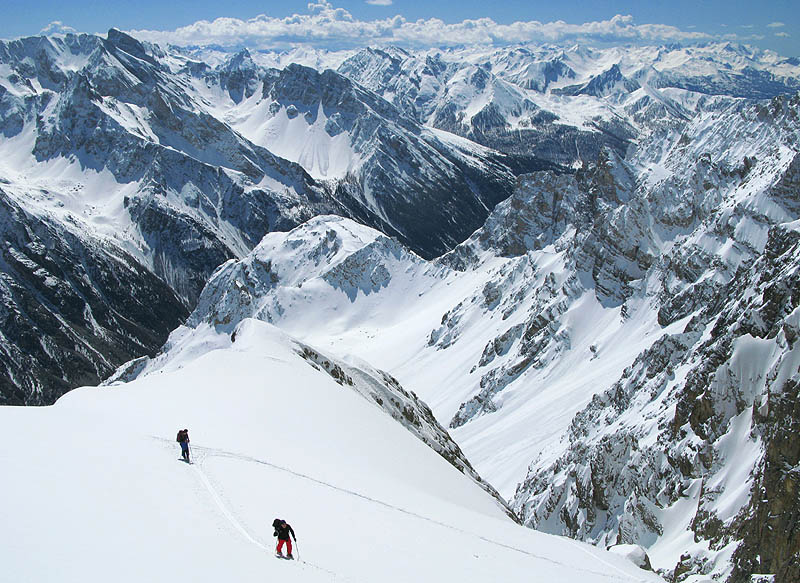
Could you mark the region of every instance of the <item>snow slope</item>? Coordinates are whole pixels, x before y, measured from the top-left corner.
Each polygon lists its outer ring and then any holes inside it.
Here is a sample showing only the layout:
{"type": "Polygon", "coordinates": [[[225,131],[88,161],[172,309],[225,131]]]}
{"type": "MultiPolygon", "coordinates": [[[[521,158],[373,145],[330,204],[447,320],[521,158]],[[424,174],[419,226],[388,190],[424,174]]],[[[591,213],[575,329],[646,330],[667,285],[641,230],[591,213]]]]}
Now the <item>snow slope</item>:
{"type": "MultiPolygon", "coordinates": [[[[459,411],[459,407],[478,391],[488,359],[476,373],[475,361],[497,336],[523,323],[552,281],[564,281],[566,274],[562,256],[548,249],[523,259],[502,258],[485,251],[481,262],[468,271],[457,271],[441,263],[427,263],[381,233],[340,217],[319,216],[287,233],[269,233],[246,259],[228,262],[211,278],[187,324],[194,327],[206,323],[229,328],[250,316],[274,323],[292,335],[342,357],[353,354],[391,373],[429,402],[441,423],[448,423],[459,411]],[[489,310],[492,285],[503,285],[502,295],[515,297],[513,311],[496,306],[489,310]],[[537,289],[537,295],[520,297],[537,289]]],[[[572,336],[573,350],[564,353],[556,370],[532,371],[518,383],[523,388],[504,391],[502,411],[452,430],[471,461],[477,464],[504,496],[510,498],[533,457],[549,439],[553,439],[594,394],[594,387],[612,383],[640,350],[650,345],[662,333],[652,314],[617,327],[618,310],[604,310],[591,294],[586,294],[563,316],[572,336]],[[604,353],[590,363],[594,384],[585,383],[590,344],[599,340],[591,331],[601,321],[607,328],[604,353]]]]}
{"type": "Polygon", "coordinates": [[[4,577],[11,581],[164,581],[173,580],[246,582],[281,576],[293,581],[531,581],[532,574],[544,581],[578,582],[646,582],[660,579],[617,556],[574,541],[535,532],[512,523],[493,499],[376,406],[297,355],[289,338],[269,324],[247,319],[237,329],[235,339],[202,326],[174,345],[169,357],[131,383],[74,390],[49,408],[0,408],[0,438],[4,442],[0,550],[4,577]],[[271,522],[276,515],[289,520],[299,537],[298,562],[290,563],[272,558],[271,522]],[[195,464],[181,464],[173,434],[182,426],[190,429],[195,464]]]}

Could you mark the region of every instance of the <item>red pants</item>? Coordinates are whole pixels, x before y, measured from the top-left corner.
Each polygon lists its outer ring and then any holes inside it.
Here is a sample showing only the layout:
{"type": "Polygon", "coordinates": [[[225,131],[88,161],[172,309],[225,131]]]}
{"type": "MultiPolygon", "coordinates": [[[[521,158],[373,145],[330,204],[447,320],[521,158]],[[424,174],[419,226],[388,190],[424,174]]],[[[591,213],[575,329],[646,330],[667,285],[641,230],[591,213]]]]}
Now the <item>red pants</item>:
{"type": "Polygon", "coordinates": [[[277,553],[280,554],[282,553],[282,548],[284,544],[285,542],[287,546],[287,554],[290,555],[292,554],[292,544],[291,540],[288,539],[284,540],[279,539],[278,541],[277,548],[277,553]]]}

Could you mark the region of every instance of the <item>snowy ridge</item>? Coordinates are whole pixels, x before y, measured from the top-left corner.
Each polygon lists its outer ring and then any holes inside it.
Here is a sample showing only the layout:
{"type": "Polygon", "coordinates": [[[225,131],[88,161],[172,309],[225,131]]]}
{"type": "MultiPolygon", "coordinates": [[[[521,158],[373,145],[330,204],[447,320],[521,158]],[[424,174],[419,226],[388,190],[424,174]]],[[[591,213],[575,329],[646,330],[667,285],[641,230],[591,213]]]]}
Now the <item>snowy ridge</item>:
{"type": "MultiPolygon", "coordinates": [[[[471,478],[494,497],[510,518],[518,520],[495,490],[480,478],[463,454],[447,433],[436,421],[427,405],[413,394],[405,391],[391,375],[373,368],[365,362],[357,361],[346,363],[322,354],[312,347],[283,336],[282,342],[314,369],[327,374],[340,386],[353,391],[377,406],[454,466],[458,470],[471,478]]],[[[138,359],[119,369],[104,385],[114,386],[121,382],[128,382],[151,375],[178,370],[185,366],[186,362],[202,356],[209,350],[224,350],[241,346],[243,336],[245,347],[251,342],[252,328],[255,324],[248,318],[237,320],[235,326],[225,325],[210,327],[206,324],[189,325],[178,329],[174,332],[160,354],[152,359],[138,359]]]]}
{"type": "MultiPolygon", "coordinates": [[[[332,319],[325,328],[335,324],[336,312],[341,308],[346,318],[353,316],[352,307],[357,300],[360,306],[377,301],[383,302],[387,294],[397,302],[398,314],[403,313],[403,296],[408,290],[408,282],[421,278],[433,281],[438,275],[422,259],[403,248],[399,243],[372,229],[337,216],[324,216],[313,219],[288,233],[268,234],[249,256],[238,262],[230,262],[220,268],[210,280],[187,324],[193,327],[205,321],[227,330],[244,318],[255,317],[270,322],[279,321],[284,313],[301,316],[303,310],[298,308],[318,301],[326,304],[334,300],[334,305],[324,307],[332,319]],[[331,298],[331,290],[337,290],[336,298],[331,298]]],[[[301,326],[320,328],[315,309],[301,326]]],[[[357,317],[362,321],[369,321],[369,310],[364,306],[357,317]]],[[[341,325],[345,330],[351,323],[344,320],[341,325]]]]}

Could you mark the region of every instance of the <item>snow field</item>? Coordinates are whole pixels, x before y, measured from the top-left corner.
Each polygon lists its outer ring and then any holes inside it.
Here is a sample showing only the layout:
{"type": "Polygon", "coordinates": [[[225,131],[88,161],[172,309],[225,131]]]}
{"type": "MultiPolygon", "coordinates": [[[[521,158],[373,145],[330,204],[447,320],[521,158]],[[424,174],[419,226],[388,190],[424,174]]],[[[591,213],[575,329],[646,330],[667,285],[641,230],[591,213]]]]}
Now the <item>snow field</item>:
{"type": "Polygon", "coordinates": [[[165,581],[179,578],[195,581],[261,581],[266,577],[287,577],[300,582],[333,581],[657,581],[656,577],[621,559],[588,546],[520,528],[505,517],[495,501],[377,407],[308,364],[289,349],[288,338],[270,325],[250,320],[240,327],[235,344],[198,339],[209,351],[178,351],[174,366],[155,371],[127,385],[77,389],[48,408],[0,408],[0,438],[3,442],[0,521],[0,561],[8,581],[165,581]],[[279,562],[272,557],[272,519],[278,516],[291,522],[299,538],[299,563],[279,562]],[[195,464],[183,465],[173,436],[181,426],[190,428],[195,464]]]}

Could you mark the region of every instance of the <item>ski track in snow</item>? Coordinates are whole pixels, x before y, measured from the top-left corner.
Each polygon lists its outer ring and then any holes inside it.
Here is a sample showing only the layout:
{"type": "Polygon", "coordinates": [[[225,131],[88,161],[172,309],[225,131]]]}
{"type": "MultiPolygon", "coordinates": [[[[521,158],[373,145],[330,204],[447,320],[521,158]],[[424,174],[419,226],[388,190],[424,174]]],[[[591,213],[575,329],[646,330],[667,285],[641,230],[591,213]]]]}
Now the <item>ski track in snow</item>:
{"type": "MultiPolygon", "coordinates": [[[[261,542],[251,535],[228,507],[223,498],[211,482],[208,476],[202,469],[203,463],[210,456],[227,457],[249,461],[258,461],[226,452],[222,452],[202,447],[198,448],[190,446],[190,456],[195,460],[191,465],[218,508],[231,525],[250,542],[269,553],[275,553],[275,549],[261,542]],[[201,452],[199,456],[194,455],[197,449],[201,452]]],[[[300,564],[309,566],[330,575],[335,579],[353,582],[353,579],[341,575],[310,562],[300,558],[298,548],[297,553],[299,557],[295,560],[300,564]]]]}
{"type": "MultiPolygon", "coordinates": [[[[191,446],[191,454],[194,460],[191,465],[222,514],[245,539],[268,552],[272,553],[273,549],[254,538],[228,508],[223,498],[202,469],[203,462],[210,457],[222,457],[255,463],[267,466],[339,492],[359,498],[466,535],[475,537],[485,542],[563,567],[569,567],[566,564],[486,537],[419,514],[354,491],[343,488],[276,464],[245,455],[202,446],[191,446]]],[[[622,574],[625,578],[621,579],[601,572],[571,566],[577,570],[610,579],[614,581],[630,581],[629,575],[612,564],[599,558],[595,557],[610,568],[622,574]]],[[[353,580],[307,561],[298,558],[297,561],[331,575],[335,578],[347,581],[353,580]]],[[[594,557],[577,542],[567,539],[579,550],[594,557]]],[[[157,440],[166,443],[172,448],[172,444],[170,440],[155,436],[150,436],[157,440]]]]}

